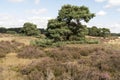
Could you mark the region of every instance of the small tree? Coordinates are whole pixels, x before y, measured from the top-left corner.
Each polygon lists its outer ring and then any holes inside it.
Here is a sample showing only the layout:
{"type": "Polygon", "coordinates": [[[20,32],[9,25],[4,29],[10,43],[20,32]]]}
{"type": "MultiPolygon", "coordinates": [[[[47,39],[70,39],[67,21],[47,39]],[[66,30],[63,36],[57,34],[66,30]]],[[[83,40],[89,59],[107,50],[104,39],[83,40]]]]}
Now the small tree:
{"type": "Polygon", "coordinates": [[[93,36],[104,37],[104,38],[109,36],[111,33],[109,29],[107,28],[97,28],[96,26],[92,26],[94,27],[88,28],[88,35],[93,36]]]}
{"type": "Polygon", "coordinates": [[[101,35],[101,36],[105,38],[109,36],[110,36],[110,30],[106,28],[102,28],[101,35]]]}
{"type": "Polygon", "coordinates": [[[89,29],[89,35],[92,36],[100,36],[101,29],[99,29],[95,26],[92,27],[87,29],[89,29]]]}
{"type": "Polygon", "coordinates": [[[24,24],[22,30],[21,28],[21,33],[22,33],[28,36],[37,35],[41,32],[38,30],[36,25],[32,23],[27,22],[25,23],[24,24]]]}

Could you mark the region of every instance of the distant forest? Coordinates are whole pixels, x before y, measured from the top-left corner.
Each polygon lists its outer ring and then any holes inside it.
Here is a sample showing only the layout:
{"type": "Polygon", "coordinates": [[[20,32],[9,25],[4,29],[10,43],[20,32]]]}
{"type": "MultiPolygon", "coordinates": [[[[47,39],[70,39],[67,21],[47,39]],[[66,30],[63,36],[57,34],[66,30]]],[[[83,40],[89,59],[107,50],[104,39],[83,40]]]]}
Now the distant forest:
{"type": "MultiPolygon", "coordinates": [[[[10,28],[0,27],[0,33],[4,33],[17,34],[15,33],[20,34],[21,32],[19,31],[23,28],[22,27],[14,28],[10,28]]],[[[45,34],[46,32],[47,31],[43,28],[38,28],[38,30],[42,33],[40,34],[45,34]]],[[[111,33],[111,36],[120,36],[120,33],[111,33]]],[[[89,27],[88,29],[90,29],[89,27]]]]}
{"type": "MultiPolygon", "coordinates": [[[[0,33],[10,33],[8,32],[19,33],[17,34],[22,33],[19,31],[23,28],[22,27],[16,28],[10,28],[0,27],[0,33]]],[[[45,29],[41,28],[37,28],[40,30],[41,34],[44,34],[45,33],[45,29]]]]}

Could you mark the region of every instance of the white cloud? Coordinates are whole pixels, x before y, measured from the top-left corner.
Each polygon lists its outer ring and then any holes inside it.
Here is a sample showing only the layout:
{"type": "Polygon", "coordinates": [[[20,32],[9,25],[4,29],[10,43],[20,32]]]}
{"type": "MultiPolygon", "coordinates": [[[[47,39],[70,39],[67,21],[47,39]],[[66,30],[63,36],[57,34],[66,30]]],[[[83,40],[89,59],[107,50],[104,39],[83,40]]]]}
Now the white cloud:
{"type": "Polygon", "coordinates": [[[103,16],[107,14],[105,11],[102,10],[97,13],[96,14],[96,15],[101,16],[103,16]]]}
{"type": "Polygon", "coordinates": [[[40,2],[40,0],[35,0],[35,4],[39,4],[40,2]]]}
{"type": "Polygon", "coordinates": [[[95,0],[97,2],[105,2],[106,1],[107,4],[103,7],[105,8],[108,8],[118,6],[120,6],[120,0],[95,0]]]}
{"type": "Polygon", "coordinates": [[[88,24],[89,27],[96,26],[100,28],[106,28],[111,29],[109,30],[113,33],[120,33],[120,23],[119,22],[111,23],[105,24],[107,23],[98,23],[97,21],[97,24],[94,20],[94,22],[88,24]]]}
{"type": "Polygon", "coordinates": [[[20,23],[19,23],[17,18],[15,18],[17,17],[12,15],[6,14],[0,14],[0,18],[1,16],[0,21],[0,25],[4,27],[8,27],[6,28],[11,27],[18,27],[20,23]]]}
{"type": "Polygon", "coordinates": [[[96,26],[100,28],[106,28],[111,29],[109,30],[113,33],[120,33],[120,22],[108,22],[110,21],[106,22],[108,23],[98,22],[94,20],[92,20],[88,23],[84,25],[87,25],[89,27],[96,26]]]}
{"type": "MultiPolygon", "coordinates": [[[[27,1],[25,0],[9,0],[7,1],[17,3],[27,1]]],[[[33,0],[36,5],[40,3],[40,0],[33,0]]]]}
{"type": "Polygon", "coordinates": [[[120,0],[108,0],[109,5],[114,6],[120,6],[120,0]]]}
{"type": "Polygon", "coordinates": [[[106,0],[94,0],[97,2],[104,2],[106,0]]]}
{"type": "Polygon", "coordinates": [[[36,25],[40,28],[47,28],[47,24],[49,19],[53,19],[50,17],[44,17],[34,16],[27,19],[28,22],[33,22],[31,23],[38,24],[36,25]]]}
{"type": "Polygon", "coordinates": [[[48,20],[53,18],[49,17],[46,17],[34,16],[31,17],[29,16],[25,18],[18,18],[18,16],[15,16],[7,14],[0,14],[0,18],[1,16],[0,21],[0,27],[4,27],[8,28],[15,27],[22,27],[25,22],[31,22],[37,25],[38,28],[46,28],[47,26],[48,20]]]}
{"type": "Polygon", "coordinates": [[[29,11],[26,12],[29,13],[37,15],[42,14],[47,12],[47,9],[45,8],[41,8],[43,9],[33,9],[29,11]]]}
{"type": "Polygon", "coordinates": [[[0,21],[3,20],[1,21],[12,19],[13,17],[13,16],[6,14],[0,14],[0,21]]]}
{"type": "Polygon", "coordinates": [[[14,2],[23,2],[25,0],[9,0],[7,1],[14,2]]]}
{"type": "Polygon", "coordinates": [[[120,6],[120,0],[106,0],[107,2],[107,6],[106,4],[105,8],[115,7],[116,6],[120,6]]]}
{"type": "Polygon", "coordinates": [[[111,32],[118,33],[120,33],[120,23],[111,23],[113,24],[109,24],[108,27],[109,29],[110,27],[111,32]]]}

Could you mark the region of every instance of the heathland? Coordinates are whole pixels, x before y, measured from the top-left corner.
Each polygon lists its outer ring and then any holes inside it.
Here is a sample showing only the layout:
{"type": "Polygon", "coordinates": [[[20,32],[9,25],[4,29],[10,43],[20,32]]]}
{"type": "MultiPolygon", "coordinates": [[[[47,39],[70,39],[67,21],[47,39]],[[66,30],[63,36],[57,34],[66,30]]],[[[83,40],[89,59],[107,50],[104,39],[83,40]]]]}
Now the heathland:
{"type": "Polygon", "coordinates": [[[80,21],[89,22],[94,16],[95,18],[95,14],[90,12],[88,8],[84,6],[64,5],[59,12],[57,17],[48,21],[47,29],[38,29],[36,25],[32,23],[28,22],[24,23],[23,27],[21,28],[9,28],[7,29],[3,27],[0,28],[0,80],[120,80],[120,41],[119,34],[113,33],[111,33],[109,29],[105,28],[99,28],[95,26],[91,27],[87,27],[87,25],[83,25],[80,21]]]}

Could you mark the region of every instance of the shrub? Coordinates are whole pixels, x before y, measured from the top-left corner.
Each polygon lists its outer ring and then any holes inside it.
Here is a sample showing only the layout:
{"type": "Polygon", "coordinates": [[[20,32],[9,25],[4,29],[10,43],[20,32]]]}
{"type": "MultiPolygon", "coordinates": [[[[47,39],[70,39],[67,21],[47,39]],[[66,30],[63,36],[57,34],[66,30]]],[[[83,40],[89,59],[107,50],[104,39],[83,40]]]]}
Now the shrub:
{"type": "Polygon", "coordinates": [[[6,54],[11,52],[15,52],[19,51],[19,48],[17,47],[22,46],[24,45],[15,41],[10,41],[12,42],[6,41],[1,41],[0,44],[0,57],[5,57],[6,54]],[[19,44],[19,45],[18,46],[18,44],[19,44]]]}
{"type": "Polygon", "coordinates": [[[56,61],[70,61],[74,59],[80,59],[80,57],[79,48],[75,48],[65,47],[61,47],[59,48],[55,48],[51,50],[47,51],[47,56],[51,57],[52,58],[56,61]]]}
{"type": "Polygon", "coordinates": [[[67,61],[75,59],[80,59],[80,57],[84,56],[88,57],[86,56],[90,56],[96,52],[97,53],[100,51],[104,51],[102,52],[107,51],[104,47],[103,49],[103,46],[96,45],[92,45],[92,48],[91,45],[79,45],[79,47],[75,46],[72,46],[72,47],[68,45],[69,46],[62,46],[58,48],[53,48],[55,49],[49,50],[47,52],[48,56],[54,58],[56,60],[61,61],[59,60],[63,61],[67,61]]]}
{"type": "MultiPolygon", "coordinates": [[[[24,80],[38,80],[42,79],[45,80],[48,75],[49,72],[52,72],[48,70],[51,70],[46,67],[54,66],[53,62],[55,62],[53,60],[49,58],[46,58],[40,61],[37,61],[33,63],[33,62],[27,65],[28,66],[21,67],[20,72],[22,74],[27,76],[27,79],[24,80]]],[[[52,76],[51,75],[51,77],[52,77],[52,76]]]]}
{"type": "Polygon", "coordinates": [[[47,39],[39,39],[37,40],[31,41],[31,45],[43,47],[59,47],[69,44],[97,44],[100,43],[96,40],[87,40],[73,41],[60,41],[54,42],[53,40],[47,39]]]}
{"type": "Polygon", "coordinates": [[[114,72],[119,71],[120,65],[119,66],[120,62],[119,63],[120,58],[119,60],[120,55],[119,54],[120,50],[118,51],[117,51],[113,49],[110,51],[114,53],[110,54],[112,53],[107,53],[107,51],[111,49],[107,48],[106,49],[102,50],[104,49],[96,51],[93,56],[92,54],[90,59],[92,59],[93,63],[92,61],[92,65],[94,65],[99,69],[103,71],[105,71],[114,72]]]}
{"type": "Polygon", "coordinates": [[[84,47],[86,46],[82,47],[70,47],[60,46],[62,47],[51,49],[53,50],[48,50],[47,53],[48,56],[52,58],[56,61],[70,61],[74,59],[80,59],[81,56],[87,56],[94,52],[96,50],[94,48],[90,47],[84,47]]]}
{"type": "Polygon", "coordinates": [[[23,28],[21,28],[20,32],[25,35],[30,36],[36,36],[40,34],[40,32],[37,28],[37,25],[36,25],[32,23],[26,22],[25,24],[24,22],[23,28]]]}
{"type": "Polygon", "coordinates": [[[20,58],[35,58],[44,57],[45,55],[44,51],[37,47],[32,46],[28,46],[26,47],[25,47],[19,52],[17,56],[20,58]]]}
{"type": "Polygon", "coordinates": [[[97,40],[86,40],[86,43],[89,44],[98,44],[100,42],[97,40]]]}
{"type": "Polygon", "coordinates": [[[61,47],[67,44],[67,42],[56,42],[51,45],[54,47],[61,47]]]}
{"type": "Polygon", "coordinates": [[[64,64],[60,62],[56,62],[53,60],[49,58],[46,59],[46,57],[44,60],[35,62],[21,68],[23,69],[20,70],[21,74],[28,76],[26,77],[28,78],[24,80],[41,80],[39,79],[46,80],[64,80],[68,79],[73,80],[109,80],[109,76],[110,78],[109,74],[105,73],[102,73],[94,68],[90,68],[83,65],[80,65],[76,63],[64,63],[64,64]]]}
{"type": "Polygon", "coordinates": [[[17,32],[13,31],[8,31],[5,33],[10,34],[17,34],[17,32]]]}
{"type": "Polygon", "coordinates": [[[66,79],[75,80],[119,80],[120,78],[120,58],[119,52],[120,52],[119,48],[113,48],[114,46],[97,45],[93,44],[95,45],[89,45],[69,46],[69,45],[56,48],[54,48],[46,50],[47,54],[46,57],[41,59],[40,61],[38,60],[31,63],[30,64],[20,68],[20,71],[22,75],[26,75],[27,79],[24,80],[40,80],[38,79],[47,80],[68,80],[66,79]]]}
{"type": "Polygon", "coordinates": [[[37,40],[31,41],[31,45],[43,47],[48,47],[52,45],[52,40],[46,39],[39,39],[41,40],[37,40]]]}

